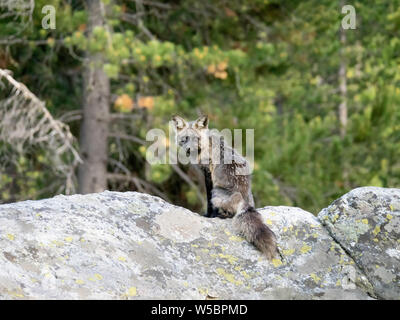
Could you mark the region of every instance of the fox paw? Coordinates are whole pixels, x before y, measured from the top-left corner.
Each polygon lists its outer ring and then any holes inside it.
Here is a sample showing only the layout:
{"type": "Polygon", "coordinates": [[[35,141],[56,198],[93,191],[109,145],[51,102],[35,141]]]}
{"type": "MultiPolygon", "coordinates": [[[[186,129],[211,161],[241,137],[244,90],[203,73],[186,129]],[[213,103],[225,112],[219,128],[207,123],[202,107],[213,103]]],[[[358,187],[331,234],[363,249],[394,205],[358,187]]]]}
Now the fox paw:
{"type": "Polygon", "coordinates": [[[226,210],[219,208],[218,213],[218,217],[222,219],[231,218],[235,215],[230,212],[226,210]]]}

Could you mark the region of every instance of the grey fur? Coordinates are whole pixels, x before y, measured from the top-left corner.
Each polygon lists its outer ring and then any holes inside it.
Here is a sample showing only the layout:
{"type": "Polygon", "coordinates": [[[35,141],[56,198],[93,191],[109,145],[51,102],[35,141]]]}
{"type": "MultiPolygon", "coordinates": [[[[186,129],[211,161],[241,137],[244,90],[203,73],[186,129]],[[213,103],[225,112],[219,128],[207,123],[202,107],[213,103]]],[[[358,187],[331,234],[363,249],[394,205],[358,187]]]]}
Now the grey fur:
{"type": "Polygon", "coordinates": [[[204,116],[194,121],[189,122],[178,116],[173,116],[173,120],[177,134],[178,145],[188,154],[196,154],[197,165],[207,169],[211,174],[212,185],[211,200],[212,206],[217,209],[221,218],[234,218],[234,224],[239,233],[254,245],[271,260],[277,253],[276,238],[274,234],[263,222],[260,215],[254,208],[254,202],[251,190],[251,178],[250,167],[248,161],[234,149],[227,145],[221,137],[214,131],[208,129],[208,119],[204,116]]]}

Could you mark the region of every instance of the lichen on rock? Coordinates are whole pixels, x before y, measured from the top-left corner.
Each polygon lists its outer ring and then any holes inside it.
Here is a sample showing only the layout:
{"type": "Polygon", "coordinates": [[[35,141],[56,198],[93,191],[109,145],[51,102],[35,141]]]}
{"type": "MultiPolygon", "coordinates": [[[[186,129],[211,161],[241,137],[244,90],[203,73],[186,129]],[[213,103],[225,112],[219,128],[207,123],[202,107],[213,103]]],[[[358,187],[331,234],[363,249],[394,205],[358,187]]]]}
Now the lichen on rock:
{"type": "Polygon", "coordinates": [[[318,216],[321,221],[327,228],[331,234],[353,259],[367,277],[373,286],[375,294],[380,298],[391,299],[400,299],[400,189],[393,189],[373,187],[356,188],[335,201],[327,208],[322,210],[318,216]]]}
{"type": "MultiPolygon", "coordinates": [[[[157,197],[135,192],[114,192],[106,191],[98,194],[62,196],[36,201],[26,201],[0,206],[0,299],[204,299],[211,297],[219,299],[371,299],[377,289],[375,282],[365,276],[363,269],[358,266],[359,257],[346,254],[347,248],[337,242],[323,225],[314,215],[299,208],[285,207],[267,207],[260,209],[263,219],[276,234],[281,255],[270,262],[249,243],[235,233],[231,219],[209,219],[180,207],[175,206],[157,197]]],[[[381,230],[374,235],[374,225],[369,232],[379,239],[388,232],[390,237],[397,229],[397,202],[389,201],[395,207],[388,221],[380,223],[381,230]]],[[[383,281],[393,281],[392,273],[387,274],[384,269],[376,270],[377,277],[383,281]]],[[[384,255],[398,260],[396,247],[385,247],[384,255]]],[[[365,234],[364,229],[357,229],[354,235],[343,239],[361,239],[365,234]]],[[[338,211],[337,223],[341,223],[344,214],[338,211]]],[[[366,217],[371,225],[374,218],[366,217]]]]}

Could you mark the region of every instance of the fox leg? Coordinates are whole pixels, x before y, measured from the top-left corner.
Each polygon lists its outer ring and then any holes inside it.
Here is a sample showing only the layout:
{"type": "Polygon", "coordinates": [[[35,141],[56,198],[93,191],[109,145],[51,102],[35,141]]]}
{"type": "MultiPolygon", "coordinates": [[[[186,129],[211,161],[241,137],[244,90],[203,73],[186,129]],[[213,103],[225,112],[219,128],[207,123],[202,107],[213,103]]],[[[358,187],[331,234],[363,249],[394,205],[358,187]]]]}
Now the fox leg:
{"type": "Polygon", "coordinates": [[[214,207],[219,209],[219,217],[224,218],[232,218],[237,212],[238,208],[243,206],[244,199],[240,192],[231,192],[227,190],[219,188],[214,188],[212,191],[212,197],[211,202],[214,207]]]}
{"type": "Polygon", "coordinates": [[[204,216],[206,217],[213,218],[217,217],[219,212],[218,209],[213,206],[211,201],[212,197],[212,193],[213,185],[210,171],[208,168],[204,168],[203,171],[205,179],[206,192],[207,198],[207,211],[205,215],[204,216]]]}
{"type": "Polygon", "coordinates": [[[218,209],[214,207],[212,207],[212,209],[205,214],[205,217],[212,218],[219,217],[220,213],[218,209]]]}

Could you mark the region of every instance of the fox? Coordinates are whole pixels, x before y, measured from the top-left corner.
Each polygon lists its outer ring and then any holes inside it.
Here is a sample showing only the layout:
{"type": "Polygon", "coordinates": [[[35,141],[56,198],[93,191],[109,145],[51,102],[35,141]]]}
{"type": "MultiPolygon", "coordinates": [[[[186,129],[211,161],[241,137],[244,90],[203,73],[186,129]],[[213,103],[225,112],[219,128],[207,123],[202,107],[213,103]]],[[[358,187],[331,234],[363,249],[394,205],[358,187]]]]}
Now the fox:
{"type": "Polygon", "coordinates": [[[207,211],[204,216],[210,218],[232,218],[234,227],[241,236],[251,243],[271,261],[278,253],[275,233],[267,225],[263,223],[261,215],[255,208],[254,200],[251,188],[251,173],[250,166],[247,160],[233,148],[228,145],[222,135],[208,128],[209,123],[208,116],[204,115],[193,121],[188,121],[177,115],[173,115],[172,120],[176,135],[177,147],[188,157],[192,155],[191,164],[199,166],[204,174],[207,200],[207,211]]]}

